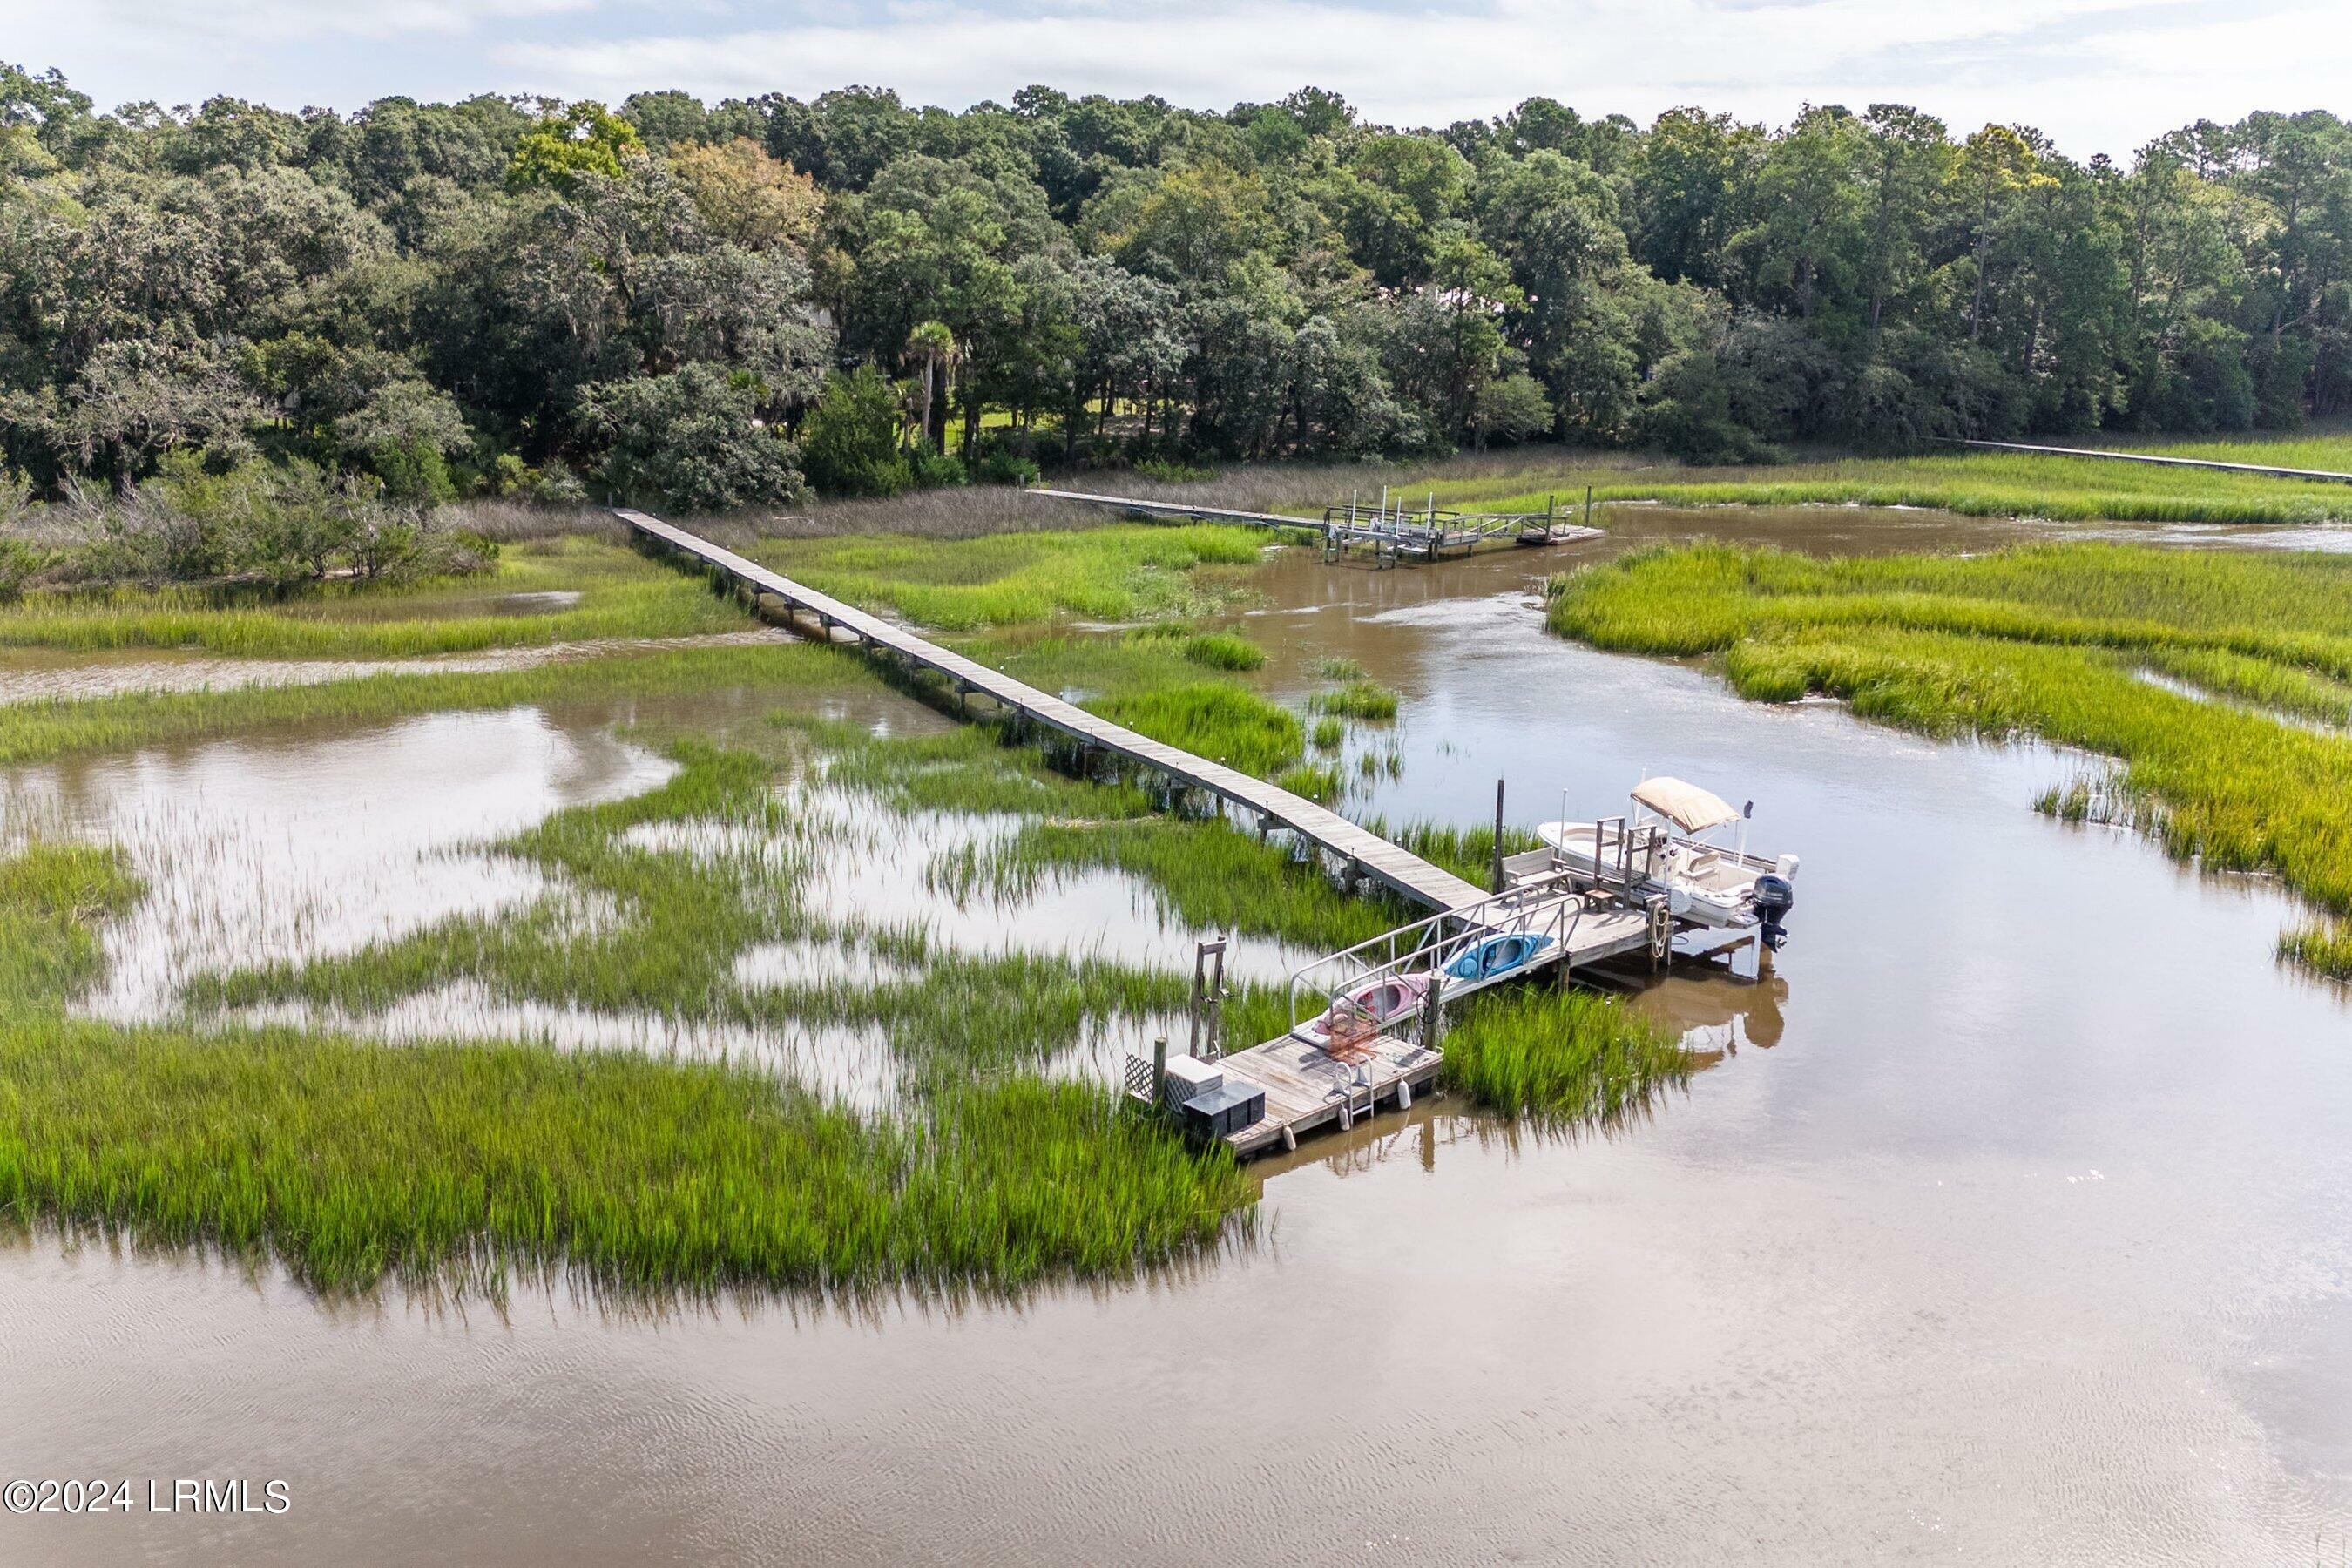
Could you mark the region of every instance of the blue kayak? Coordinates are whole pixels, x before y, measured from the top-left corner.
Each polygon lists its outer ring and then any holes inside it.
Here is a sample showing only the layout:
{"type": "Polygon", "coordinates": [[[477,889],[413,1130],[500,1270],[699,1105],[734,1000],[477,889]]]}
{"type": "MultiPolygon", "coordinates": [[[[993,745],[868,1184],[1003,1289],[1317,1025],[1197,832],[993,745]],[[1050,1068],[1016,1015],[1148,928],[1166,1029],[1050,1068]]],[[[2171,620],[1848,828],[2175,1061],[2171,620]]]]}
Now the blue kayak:
{"type": "Polygon", "coordinates": [[[1551,944],[1552,939],[1547,935],[1526,933],[1495,935],[1473,941],[1446,963],[1444,973],[1454,979],[1472,980],[1492,978],[1520,967],[1551,944]]]}

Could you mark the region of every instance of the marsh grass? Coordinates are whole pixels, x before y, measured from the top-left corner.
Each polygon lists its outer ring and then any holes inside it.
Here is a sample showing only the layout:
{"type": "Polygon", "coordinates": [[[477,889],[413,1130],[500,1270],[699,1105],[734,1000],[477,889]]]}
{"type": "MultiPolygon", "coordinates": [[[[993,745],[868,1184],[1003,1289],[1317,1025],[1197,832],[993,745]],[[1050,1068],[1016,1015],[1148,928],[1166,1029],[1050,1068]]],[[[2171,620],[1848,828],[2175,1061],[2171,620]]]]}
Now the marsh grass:
{"type": "Polygon", "coordinates": [[[1617,1121],[1648,1109],[1660,1090],[1687,1082],[1693,1064],[1673,1035],[1613,997],[1533,984],[1475,994],[1457,1011],[1444,1042],[1444,1081],[1482,1106],[1552,1126],[1617,1121]]]}
{"type": "Polygon", "coordinates": [[[679,1015],[877,1020],[923,1063],[919,1095],[887,1116],[861,1116],[747,1066],[462,1041],[394,1048],[232,1024],[205,1034],[64,1022],[58,1006],[97,973],[94,925],[138,894],[111,851],[37,847],[0,869],[0,1213],[104,1227],[144,1240],[278,1253],[303,1280],[328,1289],[362,1288],[387,1275],[482,1279],[561,1268],[624,1286],[776,1285],[831,1289],[873,1284],[1014,1289],[1050,1274],[1118,1272],[1215,1242],[1254,1190],[1222,1151],[1196,1149],[1128,1117],[1110,1089],[1005,1070],[1039,1064],[1097,1012],[1170,1010],[1182,992],[1177,977],[1022,955],[926,954],[922,973],[898,984],[820,984],[747,992],[731,982],[731,958],[756,939],[814,929],[795,898],[809,846],[759,756],[687,747],[669,784],[634,799],[560,812],[506,847],[562,879],[567,895],[500,920],[459,918],[350,955],[221,975],[189,991],[198,1009],[295,995],[362,1012],[462,976],[507,993],[679,1015]],[[757,848],[714,855],[643,842],[646,828],[708,822],[746,828],[757,848]],[[614,912],[583,928],[572,912],[583,894],[614,912]]]}
{"type": "Polygon", "coordinates": [[[1395,718],[1401,706],[1397,692],[1369,679],[1357,679],[1336,689],[1315,693],[1308,700],[1309,710],[1319,714],[1375,721],[1395,718]]]}
{"type": "Polygon", "coordinates": [[[750,1068],[476,1042],[391,1048],[264,1029],[205,1037],[5,1017],[0,1033],[0,1213],[100,1227],[146,1243],[209,1244],[240,1254],[276,1253],[306,1283],[326,1289],[366,1289],[388,1276],[498,1288],[508,1272],[571,1272],[627,1287],[668,1289],[746,1283],[831,1290],[882,1284],[1014,1289],[1048,1275],[1112,1273],[1214,1242],[1252,1186],[1226,1156],[1199,1152],[1123,1116],[1106,1091],[1013,1079],[945,1090],[908,1119],[864,1119],[750,1068]]]}
{"type": "MultiPolygon", "coordinates": [[[[1544,468],[1433,483],[1439,504],[1498,511],[1541,510],[1548,497],[1580,499],[1589,485],[1597,502],[1643,500],[1683,506],[1733,504],[1780,506],[1831,504],[1933,508],[1972,516],[2209,523],[2312,523],[2352,517],[2352,489],[2337,484],[2127,464],[2100,459],[2003,453],[1965,453],[1886,458],[1831,458],[1756,468],[1712,469],[1603,455],[1559,452],[1544,468]]],[[[2272,461],[2237,447],[2225,460],[2272,461]]]]}
{"type": "Polygon", "coordinates": [[[1199,616],[1231,606],[1244,596],[1244,573],[1260,560],[1265,541],[1254,531],[1208,525],[1173,526],[1122,524],[1080,531],[1007,533],[961,541],[916,540],[898,536],[866,535],[769,542],[751,547],[752,558],[814,588],[871,610],[891,612],[919,625],[951,632],[1045,623],[1067,617],[1112,622],[1199,616]]]}
{"type": "Polygon", "coordinates": [[[2352,679],[2352,563],[2319,556],[2193,554],[2141,547],[2082,544],[2027,547],[1984,556],[1814,560],[1776,552],[1707,546],[1646,552],[1555,581],[1550,623],[1560,633],[1623,651],[1714,658],[1743,696],[1780,701],[1819,691],[1847,700],[1859,714],[1936,735],[2029,732],[2122,760],[2114,779],[2051,792],[2043,807],[2074,819],[2128,822],[2152,832],[2172,854],[2214,868],[2272,871],[2328,911],[2352,911],[2352,737],[2305,727],[2210,694],[2184,695],[2142,678],[2149,664],[2216,692],[2306,714],[2331,714],[2338,686],[2352,679]]]}
{"type": "MultiPolygon", "coordinates": [[[[0,763],[315,719],[376,720],[435,709],[604,700],[733,687],[788,706],[755,748],[679,744],[670,782],[631,800],[563,810],[491,851],[532,868],[548,891],[495,915],[458,915],[333,956],[299,955],[195,978],[181,994],[194,1025],[122,1029],[65,1017],[64,1004],[99,973],[93,929],[139,893],[107,851],[37,848],[0,867],[0,1214],[280,1258],[314,1286],[361,1289],[386,1277],[482,1283],[564,1269],[626,1288],[1017,1289],[1044,1277],[1114,1274],[1214,1246],[1246,1220],[1255,1188],[1220,1149],[1197,1149],[1132,1116],[1104,1082],[1052,1081],[1078,1041],[1146,1031],[1181,1009],[1190,977],[1171,967],[1030,951],[962,952],[929,929],[814,898],[814,868],[829,856],[927,852],[903,842],[853,840],[810,792],[862,795],[909,824],[927,812],[1002,816],[1018,826],[934,867],[941,895],[1014,898],[1055,878],[1107,869],[1150,888],[1166,920],[1331,951],[1409,919],[1391,899],[1349,897],[1327,875],[1149,780],[1076,777],[1001,723],[887,741],[811,713],[814,699],[877,679],[856,654],[782,643],[748,648],[667,650],[505,673],[387,677],[323,686],[59,703],[0,711],[0,763]],[[768,1029],[788,1026],[871,1030],[904,1069],[883,1111],[857,1112],[754,1065],[456,1037],[396,1047],[239,1021],[236,1008],[296,1003],[358,1019],[456,985],[497,1000],[768,1029]],[[738,962],[766,943],[801,944],[839,955],[833,969],[747,982],[738,962]]],[[[1247,668],[1238,637],[1038,636],[1025,628],[973,641],[975,653],[1145,731],[1267,777],[1300,764],[1299,719],[1214,671],[1247,668]]],[[[1544,1119],[1621,1113],[1646,1058],[1620,1020],[1479,998],[1459,1081],[1480,1101],[1544,1119]]],[[[1021,540],[911,583],[982,619],[1036,594],[1070,614],[1110,566],[1130,609],[1194,606],[1214,549],[1179,563],[1136,549],[1044,552],[1021,540]]],[[[1250,1044],[1288,1027],[1289,998],[1278,986],[1241,984],[1228,1007],[1230,1038],[1250,1044]]],[[[1475,858],[1476,836],[1430,834],[1432,853],[1475,858]]],[[[835,565],[883,569],[851,549],[835,565]]]]}
{"type": "Polygon", "coordinates": [[[1192,753],[1263,778],[1276,776],[1297,763],[1304,750],[1304,732],[1298,718],[1255,693],[1223,682],[1192,682],[1106,697],[1086,704],[1104,718],[1192,753]]]}
{"type": "Polygon", "coordinates": [[[488,576],[394,586],[331,583],[276,600],[191,588],[37,594],[0,611],[0,646],[68,650],[189,649],[236,657],[326,658],[407,657],[607,639],[677,637],[745,629],[756,623],[733,601],[713,594],[700,578],[679,574],[617,543],[593,537],[573,537],[508,546],[488,576]],[[575,595],[577,598],[540,609],[516,608],[515,595],[575,595]]]}
{"type": "Polygon", "coordinates": [[[615,649],[610,656],[505,671],[386,674],[307,686],[252,687],[210,691],[138,693],[102,698],[0,705],[0,766],[229,735],[261,728],[323,721],[372,722],[431,711],[640,700],[736,690],[764,696],[782,705],[808,705],[828,695],[872,689],[877,677],[856,655],[845,649],[779,641],[738,647],[615,649]]]}
{"type": "MultiPolygon", "coordinates": [[[[1496,833],[1492,825],[1468,827],[1422,822],[1393,826],[1375,816],[1361,820],[1367,829],[1475,885],[1485,887],[1491,885],[1496,833]]],[[[1541,842],[1529,830],[1507,824],[1502,837],[1506,857],[1538,847],[1541,842]]]]}
{"type": "Polygon", "coordinates": [[[2338,981],[2352,981],[2352,924],[2338,921],[2306,925],[2282,933],[2278,946],[2279,956],[2303,965],[2318,973],[2338,981]]]}

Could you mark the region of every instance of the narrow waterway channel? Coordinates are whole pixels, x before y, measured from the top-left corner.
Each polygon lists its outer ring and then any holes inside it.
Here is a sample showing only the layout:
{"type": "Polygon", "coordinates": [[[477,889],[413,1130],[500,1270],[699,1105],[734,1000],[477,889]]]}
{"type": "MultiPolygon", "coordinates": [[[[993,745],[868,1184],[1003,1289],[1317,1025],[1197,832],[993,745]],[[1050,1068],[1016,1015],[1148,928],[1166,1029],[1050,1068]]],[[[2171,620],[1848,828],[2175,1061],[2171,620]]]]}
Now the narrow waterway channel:
{"type": "MultiPolygon", "coordinates": [[[[2126,833],[2066,826],[2031,811],[2040,789],[2094,763],[2046,749],[1937,744],[1862,723],[1832,704],[1744,705],[1702,669],[1597,654],[1544,634],[1536,588],[1590,548],[1381,573],[1281,560],[1248,622],[1277,692],[1304,695],[1322,658],[1350,658],[1404,694],[1403,717],[1349,740],[1398,756],[1349,802],[1392,817],[1483,821],[1501,776],[1515,822],[1612,809],[1646,769],[1756,801],[1756,842],[1804,857],[1790,942],[1770,984],[1687,974],[1641,998],[1719,1060],[1637,1126],[1573,1138],[1533,1138],[1439,1098],[1265,1168],[1268,1235],[1241,1254],[1123,1287],[1055,1289],[1018,1306],[887,1307],[854,1315],[774,1300],[641,1312],[526,1291],[505,1315],[407,1300],[323,1305],[272,1273],[27,1238],[0,1253],[0,1476],[238,1474],[290,1482],[287,1518],[0,1521],[0,1556],[100,1563],[207,1544],[244,1560],[1000,1562],[1977,1561],[2266,1563],[2341,1555],[2352,1508],[2352,996],[2277,966],[2270,946],[2294,906],[2267,881],[2204,876],[2126,833]]],[[[1819,549],[1982,547],[2053,531],[1916,513],[1676,514],[1627,508],[1609,545],[1706,531],[1819,549]]],[[[532,787],[579,799],[643,760],[553,750],[532,787]]]]}

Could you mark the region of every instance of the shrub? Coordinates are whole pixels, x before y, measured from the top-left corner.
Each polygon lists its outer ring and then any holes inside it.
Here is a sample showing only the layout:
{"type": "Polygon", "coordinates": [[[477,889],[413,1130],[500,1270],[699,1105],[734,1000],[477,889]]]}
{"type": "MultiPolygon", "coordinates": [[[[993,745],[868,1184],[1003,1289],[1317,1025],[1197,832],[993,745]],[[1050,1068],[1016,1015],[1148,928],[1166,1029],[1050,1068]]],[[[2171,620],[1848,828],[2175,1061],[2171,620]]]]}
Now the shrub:
{"type": "Polygon", "coordinates": [[[709,512],[793,502],[803,492],[793,447],[760,420],[756,395],[748,377],[729,375],[708,364],[689,363],[670,374],[597,383],[585,387],[576,417],[583,435],[603,450],[602,475],[611,495],[632,503],[709,512]]]}
{"type": "Polygon", "coordinates": [[[868,363],[846,374],[836,371],[827,377],[820,400],[804,423],[801,433],[803,456],[809,479],[820,494],[829,497],[885,497],[910,489],[916,481],[916,471],[899,447],[899,410],[896,394],[878,372],[868,363]]]}
{"type": "Polygon", "coordinates": [[[1212,468],[1192,466],[1180,460],[1153,458],[1139,461],[1134,465],[1134,471],[1139,477],[1158,482],[1173,484],[1203,482],[1218,478],[1218,471],[1212,468]]]}
{"type": "Polygon", "coordinates": [[[916,448],[909,459],[914,487],[921,489],[954,488],[967,485],[970,477],[963,462],[956,455],[934,451],[927,447],[916,448]]]}
{"type": "Polygon", "coordinates": [[[0,604],[13,603],[21,596],[28,581],[47,563],[48,558],[45,552],[20,540],[0,538],[0,604]]]}
{"type": "Polygon", "coordinates": [[[375,449],[370,461],[383,482],[384,495],[393,500],[427,506],[444,505],[456,498],[457,490],[442,451],[436,446],[424,440],[413,440],[404,445],[388,445],[375,449]]]}
{"type": "Polygon", "coordinates": [[[983,483],[1012,486],[1035,483],[1042,474],[1036,462],[1000,447],[983,456],[972,470],[973,478],[983,483]]]}

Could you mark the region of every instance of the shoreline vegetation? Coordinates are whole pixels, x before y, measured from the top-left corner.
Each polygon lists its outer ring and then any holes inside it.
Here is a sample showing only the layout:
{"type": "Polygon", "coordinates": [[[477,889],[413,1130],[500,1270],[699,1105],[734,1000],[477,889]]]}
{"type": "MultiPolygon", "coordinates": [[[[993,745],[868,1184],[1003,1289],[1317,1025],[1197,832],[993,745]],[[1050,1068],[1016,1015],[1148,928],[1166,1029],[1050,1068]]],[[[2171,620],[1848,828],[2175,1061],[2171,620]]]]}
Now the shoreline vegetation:
{"type": "MultiPolygon", "coordinates": [[[[1174,970],[1097,958],[960,951],[925,929],[825,908],[809,880],[844,828],[790,802],[855,797],[897,820],[939,814],[1007,824],[1005,835],[932,868],[940,897],[1018,899],[1062,878],[1108,870],[1148,889],[1168,921],[1323,949],[1352,943],[1404,918],[1220,820],[1169,813],[1138,780],[1073,778],[985,721],[931,735],[879,738],[821,715],[824,695],[880,688],[883,675],[848,650],[782,643],[726,649],[650,648],[516,671],[377,676],[315,686],[116,697],[0,707],[0,763],[101,752],[310,721],[367,722],[447,708],[610,701],[730,689],[772,714],[714,745],[649,704],[637,732],[667,745],[679,772],[645,795],[560,812],[489,851],[530,866],[551,891],[501,918],[448,920],[331,958],[289,953],[190,981],[176,1016],[128,1027],[73,1016],[71,1000],[97,978],[102,925],[144,896],[119,851],[31,839],[0,868],[0,1207],[16,1220],[278,1258],[311,1289],[362,1291],[383,1280],[498,1294],[509,1280],[566,1275],[615,1289],[1015,1292],[1057,1279],[1118,1277],[1248,1239],[1259,1184],[1231,1159],[1131,1114],[1115,1089],[1055,1068],[1085,1039],[1147,1033],[1181,1007],[1189,980],[1174,970]],[[885,1106],[852,1110],[763,1065],[465,1037],[392,1045],[331,1022],[310,1028],[245,1021],[257,1005],[352,1021],[460,983],[503,1001],[789,1031],[845,1027],[878,1043],[898,1089],[885,1106]],[[839,956],[840,973],[752,984],[734,962],[768,942],[806,943],[839,956]]],[[[827,542],[809,573],[980,628],[964,646],[1141,727],[1272,774],[1300,767],[1307,725],[1245,683],[1263,654],[1243,637],[1192,628],[1190,617],[1236,602],[1264,542],[1236,531],[1115,529],[897,552],[889,541],[827,542]],[[1136,633],[1038,624],[1076,616],[1145,620],[1136,633]]],[[[578,592],[566,608],[703,627],[740,612],[698,580],[603,544],[566,540],[543,552],[509,549],[489,581],[314,594],[268,609],[263,632],[215,640],[240,652],[281,652],[312,627],[407,648],[484,635],[480,595],[578,592]],[[638,579],[674,578],[689,600],[638,579]]],[[[1687,1076],[1679,1048],[1617,1001],[1530,994],[1479,1000],[1475,1034],[1448,1081],[1471,1103],[1557,1125],[1619,1118],[1687,1076]]],[[[1286,996],[1244,984],[1228,1006],[1230,1038],[1249,1043],[1287,1026],[1286,996]]],[[[1394,695],[1335,668],[1336,719],[1392,714],[1394,695]]],[[[102,646],[139,645],[140,606],[125,598],[102,646]]]]}
{"type": "MultiPolygon", "coordinates": [[[[1549,624],[1556,632],[1612,651],[1709,659],[1743,698],[1783,702],[1818,692],[1845,700],[1859,715],[1934,735],[2030,733],[2118,760],[2118,772],[2048,792],[2038,807],[2065,819],[2126,825],[2150,833],[2172,856],[2214,868],[2275,874],[2333,922],[2352,912],[2352,558],[2194,552],[2082,542],[2018,547],[1986,555],[1816,559],[1773,550],[1708,544],[1650,549],[1552,580],[1549,624]]],[[[2346,927],[2332,924],[2283,936],[2280,953],[2325,973],[2345,973],[2346,927]]]]}

